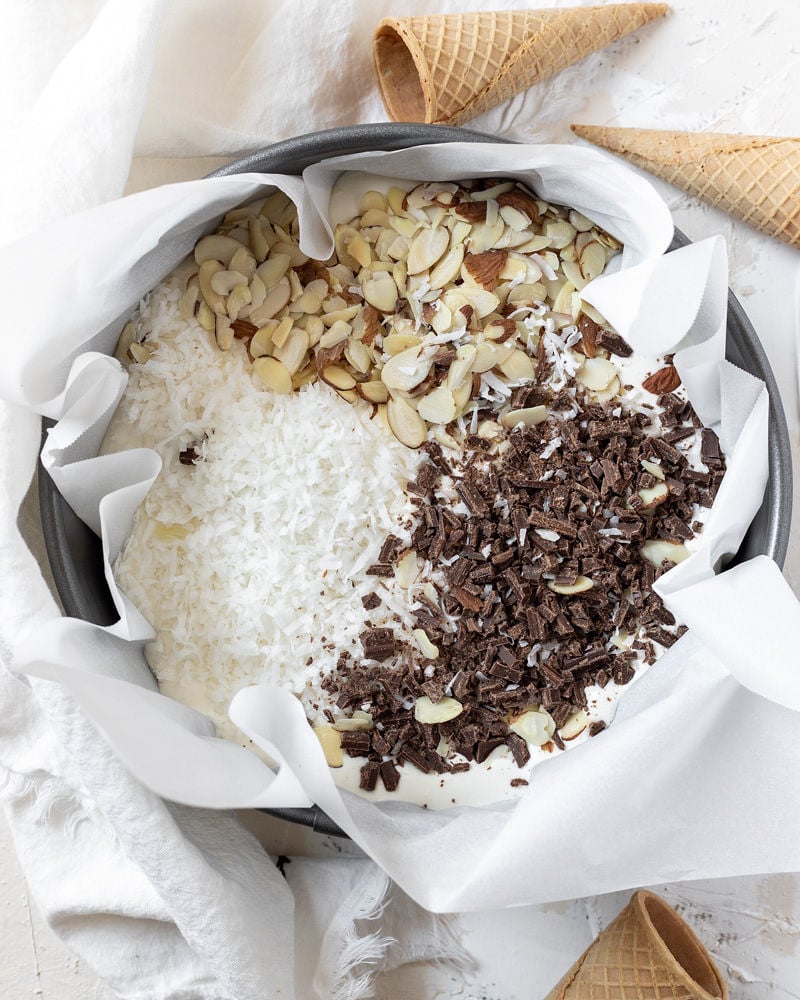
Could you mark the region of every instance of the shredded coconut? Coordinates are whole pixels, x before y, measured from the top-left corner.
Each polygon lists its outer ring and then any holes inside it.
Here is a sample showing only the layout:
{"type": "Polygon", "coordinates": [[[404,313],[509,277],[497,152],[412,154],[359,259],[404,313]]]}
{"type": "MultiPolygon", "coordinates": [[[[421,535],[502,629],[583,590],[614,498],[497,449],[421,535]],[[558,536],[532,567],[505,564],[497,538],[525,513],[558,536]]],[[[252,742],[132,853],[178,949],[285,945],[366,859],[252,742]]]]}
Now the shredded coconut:
{"type": "MultiPolygon", "coordinates": [[[[178,315],[179,279],[172,278],[142,303],[140,322],[158,349],[146,365],[132,367],[130,382],[103,448],[107,452],[137,444],[156,448],[164,467],[136,515],[133,532],[114,569],[121,587],[157,629],[157,638],[146,651],[154,674],[179,698],[182,687],[203,689],[210,703],[205,708],[223,734],[232,734],[226,706],[237,689],[259,682],[283,685],[303,695],[309,716],[320,702],[318,680],[332,669],[341,649],[360,650],[357,637],[367,616],[360,598],[374,590],[377,578],[365,575],[389,532],[405,539],[412,508],[403,487],[415,474],[420,457],[368,419],[369,409],[351,406],[319,381],[287,396],[259,390],[246,368],[243,345],[236,341],[229,352],[220,353],[197,323],[186,324],[178,315]],[[201,458],[192,468],[181,464],[178,452],[196,440],[201,458]]],[[[411,620],[401,601],[391,601],[391,610],[411,620]]]]}

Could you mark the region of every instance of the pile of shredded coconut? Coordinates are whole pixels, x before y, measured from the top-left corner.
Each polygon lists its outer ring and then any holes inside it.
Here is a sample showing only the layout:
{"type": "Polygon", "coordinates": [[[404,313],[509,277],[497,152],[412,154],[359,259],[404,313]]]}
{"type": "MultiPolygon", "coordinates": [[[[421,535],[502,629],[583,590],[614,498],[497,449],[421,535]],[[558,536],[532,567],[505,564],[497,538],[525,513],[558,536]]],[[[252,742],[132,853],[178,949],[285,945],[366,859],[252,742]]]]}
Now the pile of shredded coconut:
{"type": "Polygon", "coordinates": [[[420,455],[399,443],[378,421],[369,421],[369,408],[351,405],[319,381],[285,396],[256,388],[240,342],[222,354],[196,322],[181,320],[177,307],[183,276],[179,270],[143,302],[137,322],[157,350],[146,364],[131,367],[130,382],[102,448],[105,453],[135,446],[156,448],[164,468],[137,512],[133,532],[113,570],[120,586],[156,628],[157,638],[147,649],[147,658],[164,691],[208,713],[223,735],[235,734],[226,709],[235,691],[254,683],[279,684],[301,694],[311,717],[320,698],[318,681],[333,668],[342,649],[355,649],[367,615],[360,598],[374,590],[376,580],[364,572],[376,560],[382,542],[390,532],[406,541],[412,508],[403,486],[415,476],[420,455]],[[193,445],[200,456],[193,466],[180,464],[180,452],[193,445]]]}

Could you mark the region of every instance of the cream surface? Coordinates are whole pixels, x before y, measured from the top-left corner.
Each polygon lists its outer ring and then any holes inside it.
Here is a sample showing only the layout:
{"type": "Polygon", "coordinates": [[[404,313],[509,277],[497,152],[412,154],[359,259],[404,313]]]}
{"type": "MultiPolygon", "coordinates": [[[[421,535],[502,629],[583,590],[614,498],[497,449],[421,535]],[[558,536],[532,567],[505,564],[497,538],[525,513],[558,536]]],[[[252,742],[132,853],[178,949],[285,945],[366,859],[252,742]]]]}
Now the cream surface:
{"type": "MultiPolygon", "coordinates": [[[[164,470],[138,513],[133,535],[115,569],[119,582],[156,628],[159,637],[146,651],[163,693],[210,716],[220,735],[258,751],[227,717],[227,704],[240,687],[261,682],[285,685],[301,697],[311,720],[320,719],[327,700],[319,681],[334,668],[339,650],[358,652],[357,635],[366,616],[359,601],[377,582],[363,574],[389,531],[406,538],[411,510],[401,485],[412,477],[420,456],[398,444],[381,421],[367,421],[368,406],[351,407],[320,382],[279,401],[255,387],[240,343],[224,355],[215,349],[197,323],[181,320],[176,304],[188,271],[185,266],[148,297],[137,320],[151,331],[150,343],[159,349],[146,365],[133,368],[132,382],[105,438],[103,452],[142,446],[155,448],[164,459],[164,470]],[[358,476],[359,450],[365,448],[383,455],[381,484],[394,483],[397,496],[375,523],[375,495],[357,490],[334,494],[332,504],[351,506],[350,519],[369,523],[361,558],[330,560],[336,534],[316,535],[304,550],[294,549],[298,564],[281,566],[263,584],[278,591],[277,576],[296,579],[323,564],[339,582],[322,586],[313,615],[306,606],[260,618],[254,625],[263,632],[247,648],[212,633],[203,645],[205,609],[181,564],[198,544],[211,553],[216,534],[198,511],[194,487],[215,463],[202,461],[189,471],[177,462],[179,450],[198,440],[204,457],[221,459],[227,452],[243,463],[247,456],[236,450],[236,427],[261,423],[250,449],[288,446],[286,436],[276,439],[275,428],[286,421],[313,419],[307,407],[291,412],[299,398],[310,395],[334,410],[359,434],[367,436],[348,454],[348,480],[354,483],[368,474],[366,465],[358,476]],[[166,574],[180,609],[172,609],[159,580],[166,574]],[[343,616],[341,592],[352,591],[343,616]],[[160,549],[167,559],[152,558],[160,549]],[[311,629],[299,639],[297,629],[311,629]]],[[[530,745],[530,764],[518,769],[507,747],[497,748],[485,762],[462,774],[428,775],[406,765],[398,792],[388,794],[381,785],[368,796],[377,799],[398,797],[431,808],[492,802],[517,795],[525,786],[511,787],[512,779],[529,778],[534,768],[559,751],[549,744],[547,750],[530,745]]],[[[412,182],[350,172],[342,176],[332,192],[330,210],[333,224],[353,218],[365,191],[414,187],[412,182]]],[[[279,453],[270,478],[258,462],[231,474],[251,491],[249,505],[267,503],[273,522],[280,503],[290,503],[303,483],[283,489],[279,453]]],[[[655,397],[641,388],[642,379],[662,365],[662,359],[614,357],[624,388],[619,397],[630,407],[655,406],[655,397]]],[[[373,625],[393,624],[410,627],[410,599],[393,582],[381,581],[384,607],[370,616],[373,625]]],[[[587,688],[589,721],[612,722],[621,688],[612,681],[604,688],[587,688]]],[[[358,792],[361,761],[345,756],[343,766],[332,773],[339,786],[358,792]]],[[[262,560],[269,564],[291,557],[292,549],[274,545],[274,532],[262,536],[262,560]]],[[[202,505],[217,510],[230,481],[204,484],[202,505]]],[[[255,595],[249,578],[234,595],[227,593],[218,608],[224,614],[232,599],[251,604],[255,595]]],[[[325,445],[305,458],[292,458],[292,478],[303,480],[325,445]]],[[[231,534],[235,562],[236,546],[252,544],[252,539],[231,534]]],[[[298,436],[323,433],[325,429],[297,426],[298,436]]],[[[697,445],[688,453],[692,466],[700,465],[697,445]]],[[[585,729],[567,747],[589,738],[585,729]]],[[[231,526],[225,517],[220,526],[225,535],[231,526]]],[[[647,668],[640,661],[634,682],[647,668]]],[[[336,451],[335,430],[329,450],[336,451]]],[[[314,497],[305,495],[309,511],[314,497]]]]}

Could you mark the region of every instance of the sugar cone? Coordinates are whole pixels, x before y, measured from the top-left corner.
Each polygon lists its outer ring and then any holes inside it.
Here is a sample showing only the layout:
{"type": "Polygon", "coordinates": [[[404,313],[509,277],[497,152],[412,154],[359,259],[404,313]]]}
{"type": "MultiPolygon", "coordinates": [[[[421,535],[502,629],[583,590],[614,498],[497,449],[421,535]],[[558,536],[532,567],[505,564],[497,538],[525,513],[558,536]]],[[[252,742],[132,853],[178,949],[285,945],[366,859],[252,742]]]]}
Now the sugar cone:
{"type": "Polygon", "coordinates": [[[686,923],[659,897],[649,891],[638,891],[613,923],[604,930],[545,1000],[728,1000],[728,990],[706,950],[686,923]]]}
{"type": "Polygon", "coordinates": [[[632,3],[575,8],[478,13],[382,19],[377,28],[373,45],[375,70],[382,98],[391,120],[460,124],[667,12],[668,6],[662,3],[632,3]]]}
{"type": "Polygon", "coordinates": [[[784,138],[705,133],[698,134],[667,131],[573,125],[576,134],[628,159],[634,164],[707,201],[765,233],[800,248],[800,138],[784,138]]]}

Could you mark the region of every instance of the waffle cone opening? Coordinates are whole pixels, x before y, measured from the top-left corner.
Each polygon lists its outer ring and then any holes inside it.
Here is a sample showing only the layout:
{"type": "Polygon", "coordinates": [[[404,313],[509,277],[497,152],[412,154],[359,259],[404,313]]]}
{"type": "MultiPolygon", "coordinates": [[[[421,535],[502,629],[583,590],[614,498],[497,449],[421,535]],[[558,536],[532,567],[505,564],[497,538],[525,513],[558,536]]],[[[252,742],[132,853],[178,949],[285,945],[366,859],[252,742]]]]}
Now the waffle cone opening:
{"type": "Polygon", "coordinates": [[[383,101],[391,118],[399,122],[426,122],[426,99],[421,80],[422,69],[418,66],[413,53],[406,42],[391,24],[382,24],[374,39],[374,60],[376,74],[383,101]]]}
{"type": "Polygon", "coordinates": [[[705,949],[689,927],[672,908],[655,894],[643,892],[637,895],[637,902],[661,943],[686,976],[699,997],[707,997],[722,1000],[727,997],[727,990],[705,949]]]}

